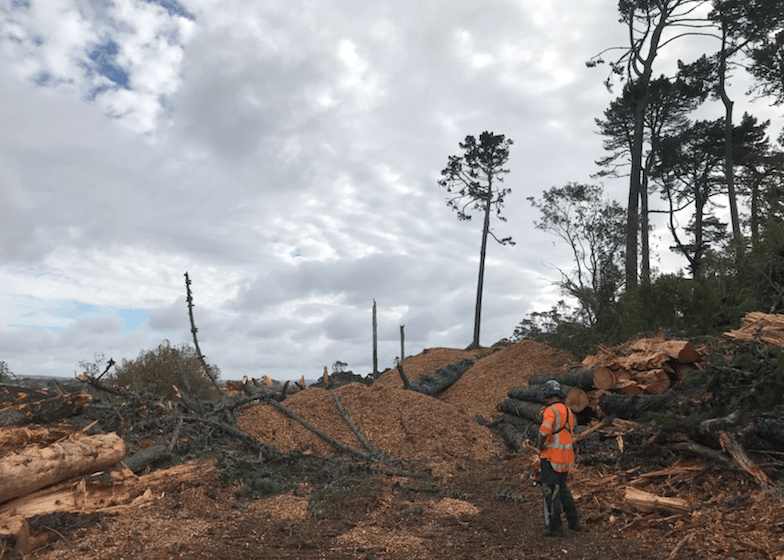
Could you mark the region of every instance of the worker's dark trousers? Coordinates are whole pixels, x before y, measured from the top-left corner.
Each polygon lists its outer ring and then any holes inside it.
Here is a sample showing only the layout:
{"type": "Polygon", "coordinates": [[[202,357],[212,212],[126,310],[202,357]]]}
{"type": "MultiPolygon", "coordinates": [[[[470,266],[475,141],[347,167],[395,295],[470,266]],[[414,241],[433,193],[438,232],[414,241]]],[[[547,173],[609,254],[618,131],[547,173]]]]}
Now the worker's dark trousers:
{"type": "Polygon", "coordinates": [[[540,481],[543,490],[545,502],[550,516],[548,529],[552,531],[558,530],[562,527],[561,512],[565,513],[569,526],[575,528],[579,526],[579,520],[575,501],[567,485],[568,473],[555,471],[548,460],[541,460],[541,476],[540,481]]]}

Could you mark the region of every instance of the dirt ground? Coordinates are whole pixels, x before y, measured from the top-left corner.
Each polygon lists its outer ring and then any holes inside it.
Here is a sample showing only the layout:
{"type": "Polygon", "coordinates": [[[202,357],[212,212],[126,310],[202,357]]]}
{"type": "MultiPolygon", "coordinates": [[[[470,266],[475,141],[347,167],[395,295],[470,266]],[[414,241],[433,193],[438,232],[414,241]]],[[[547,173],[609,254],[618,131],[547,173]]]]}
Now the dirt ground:
{"type": "MultiPolygon", "coordinates": [[[[30,531],[39,546],[24,557],[31,560],[166,559],[180,558],[222,560],[245,558],[310,559],[516,559],[561,558],[595,560],[636,558],[640,560],[705,559],[784,560],[784,501],[780,486],[763,487],[746,473],[696,457],[673,453],[659,458],[660,469],[603,461],[578,453],[578,467],[570,481],[584,528],[557,538],[543,536],[541,492],[529,478],[530,456],[510,452],[493,431],[476,421],[477,415],[491,421],[510,387],[524,384],[531,374],[558,372],[572,361],[570,355],[527,340],[506,348],[477,350],[431,349],[403,362],[410,379],[471,356],[475,365],[438,399],[403,390],[399,375],[392,369],[370,386],[354,383],[330,391],[310,388],[286,398],[285,405],[312,425],[358,453],[342,453],[269,404],[255,403],[239,411],[236,424],[250,435],[282,452],[248,470],[267,474],[260,479],[239,471],[242,460],[224,449],[199,460],[205,476],[195,485],[173,485],[156,497],[120,514],[55,514],[30,520],[30,531]],[[687,514],[636,511],[623,497],[628,486],[688,502],[687,514]],[[337,410],[339,401],[366,442],[362,441],[337,410]],[[227,462],[236,476],[225,476],[227,462]]],[[[20,557],[4,549],[0,558],[20,557]]]]}

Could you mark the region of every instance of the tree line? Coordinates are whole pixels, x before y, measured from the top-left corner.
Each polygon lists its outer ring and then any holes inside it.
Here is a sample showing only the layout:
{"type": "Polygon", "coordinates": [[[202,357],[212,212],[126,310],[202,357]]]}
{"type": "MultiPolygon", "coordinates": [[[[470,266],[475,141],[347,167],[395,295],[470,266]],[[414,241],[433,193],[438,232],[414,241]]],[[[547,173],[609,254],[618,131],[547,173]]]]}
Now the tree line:
{"type": "MultiPolygon", "coordinates": [[[[588,67],[609,67],[604,85],[618,95],[595,121],[607,154],[596,162],[598,169],[593,178],[621,178],[629,181],[626,207],[605,198],[602,186],[575,182],[545,191],[541,197],[528,199],[541,214],[534,226],[558,236],[571,248],[574,269],[562,271],[559,285],[563,294],[577,302],[576,309],[561,301],[548,312],[531,314],[516,327],[513,338],[545,338],[579,353],[598,340],[619,341],[640,331],[665,327],[693,336],[736,325],[741,315],[751,310],[784,311],[784,215],[781,196],[784,189],[784,133],[773,143],[769,136],[769,124],[746,112],[738,118],[728,84],[737,73],[745,72],[753,83],[746,96],[776,105],[784,104],[784,3],[779,0],[618,0],[619,22],[627,28],[628,45],[612,45],[586,62],[588,67]],[[669,248],[686,260],[687,273],[657,275],[651,248],[652,218],[661,213],[670,239],[669,248]],[[667,72],[660,72],[662,54],[679,55],[682,51],[697,55],[667,72]],[[713,119],[694,117],[708,100],[717,102],[722,114],[713,119]],[[688,37],[704,39],[698,44],[716,46],[712,52],[696,52],[688,37]]],[[[501,211],[508,189],[501,186],[512,141],[489,131],[476,138],[470,135],[460,144],[462,155],[450,156],[439,183],[451,194],[447,201],[461,220],[470,219],[469,209],[479,210],[484,216],[472,346],[479,346],[484,263],[488,236],[503,244],[511,244],[511,238],[496,238],[489,226],[491,213],[504,220],[501,211]]]]}

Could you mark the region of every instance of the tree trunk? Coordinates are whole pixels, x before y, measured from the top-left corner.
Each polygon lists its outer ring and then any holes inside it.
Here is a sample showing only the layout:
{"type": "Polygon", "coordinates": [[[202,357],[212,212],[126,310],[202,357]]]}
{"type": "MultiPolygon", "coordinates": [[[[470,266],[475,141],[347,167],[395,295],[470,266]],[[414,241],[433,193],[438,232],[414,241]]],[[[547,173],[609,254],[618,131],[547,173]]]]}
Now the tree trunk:
{"type": "MultiPolygon", "coordinates": [[[[373,369],[372,371],[374,379],[378,377],[378,361],[377,338],[377,312],[376,301],[373,299],[372,316],[372,353],[373,369]]],[[[401,354],[401,363],[404,358],[401,354]]]]}
{"type": "Polygon", "coordinates": [[[734,244],[737,254],[741,254],[743,249],[736,195],[734,183],[734,154],[732,133],[733,129],[733,102],[729,97],[726,91],[727,53],[727,34],[726,25],[722,25],[722,39],[720,55],[719,80],[719,93],[725,109],[725,178],[727,185],[734,244]]]}
{"type": "Polygon", "coordinates": [[[400,325],[400,361],[402,362],[405,358],[405,340],[404,325],[400,325]]]}
{"type": "Polygon", "coordinates": [[[481,317],[482,299],[486,253],[487,243],[489,231],[492,194],[492,180],[489,178],[488,195],[485,201],[485,211],[481,245],[475,308],[474,326],[473,339],[471,347],[476,348],[480,348],[480,329],[481,317]]]}
{"type": "Polygon", "coordinates": [[[502,438],[509,448],[518,451],[523,447],[523,440],[526,440],[535,442],[538,436],[539,424],[512,414],[504,413],[501,421],[493,428],[502,438]]]}
{"type": "Polygon", "coordinates": [[[32,492],[67,479],[106,469],[115,465],[125,456],[126,450],[125,443],[116,433],[86,436],[79,439],[62,441],[42,449],[30,448],[19,453],[7,455],[0,460],[0,503],[32,492]]]}

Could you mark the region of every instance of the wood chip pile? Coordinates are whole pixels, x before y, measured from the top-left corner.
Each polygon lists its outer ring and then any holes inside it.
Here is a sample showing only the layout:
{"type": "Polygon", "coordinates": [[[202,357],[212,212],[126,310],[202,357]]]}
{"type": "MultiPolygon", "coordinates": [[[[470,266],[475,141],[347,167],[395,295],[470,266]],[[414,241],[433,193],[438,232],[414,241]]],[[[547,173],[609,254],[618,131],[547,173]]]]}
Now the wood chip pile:
{"type": "MultiPolygon", "coordinates": [[[[356,382],[334,389],[349,416],[367,440],[384,453],[405,459],[422,459],[435,471],[445,473],[462,458],[483,459],[497,456],[503,452],[503,447],[491,430],[475,422],[477,415],[490,419],[498,414],[498,403],[504,398],[509,387],[527,382],[528,376],[548,372],[555,373],[575,361],[570,354],[533,341],[524,341],[507,347],[473,350],[435,348],[406,359],[403,364],[406,376],[411,380],[467,358],[474,360],[474,365],[452,386],[436,398],[402,389],[402,380],[396,370],[387,371],[369,387],[356,382]]],[[[284,452],[308,446],[321,455],[335,453],[334,448],[300,423],[267,403],[254,403],[241,410],[237,422],[240,427],[261,441],[284,452]]],[[[309,388],[287,398],[284,404],[312,425],[351,447],[361,447],[359,440],[337,409],[329,390],[309,388]]]]}

